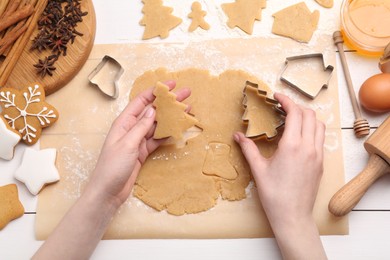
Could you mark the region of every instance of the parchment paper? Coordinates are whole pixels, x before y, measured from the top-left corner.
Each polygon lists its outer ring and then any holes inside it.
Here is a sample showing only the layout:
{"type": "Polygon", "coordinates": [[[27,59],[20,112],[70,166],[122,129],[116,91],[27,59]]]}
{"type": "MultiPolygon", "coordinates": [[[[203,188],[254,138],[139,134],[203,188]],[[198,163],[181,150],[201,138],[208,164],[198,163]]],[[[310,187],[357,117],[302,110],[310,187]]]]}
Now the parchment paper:
{"type": "MultiPolygon", "coordinates": [[[[340,121],[338,99],[337,79],[335,71],[327,90],[322,90],[314,101],[278,81],[279,74],[283,67],[286,57],[318,52],[324,52],[325,63],[335,66],[335,54],[331,37],[324,37],[313,45],[301,44],[288,39],[270,38],[218,40],[188,43],[103,45],[95,46],[85,66],[72,82],[56,93],[48,97],[48,102],[56,107],[60,114],[60,119],[54,126],[44,132],[41,141],[41,148],[55,147],[58,151],[57,166],[61,175],[61,181],[44,189],[39,196],[36,223],[36,239],[45,239],[50,233],[68,209],[80,195],[91,171],[94,167],[106,134],[113,120],[125,106],[134,80],[148,70],[164,67],[171,71],[176,71],[191,68],[207,69],[215,76],[228,69],[243,70],[255,76],[269,85],[272,90],[285,93],[298,103],[314,109],[319,118],[327,124],[325,147],[325,169],[314,211],[314,215],[321,234],[348,234],[348,217],[339,218],[333,217],[328,211],[327,206],[331,197],[344,183],[344,173],[340,121]],[[103,95],[99,90],[88,83],[87,76],[106,54],[118,60],[125,70],[120,82],[120,96],[116,101],[103,95]]],[[[219,200],[217,206],[205,212],[177,217],[152,209],[134,197],[130,197],[117,213],[105,235],[106,239],[131,238],[240,238],[269,237],[273,235],[258,199],[254,185],[250,184],[247,190],[247,199],[236,202],[230,202],[219,200]]],[[[302,71],[300,77],[314,77],[302,71]]]]}

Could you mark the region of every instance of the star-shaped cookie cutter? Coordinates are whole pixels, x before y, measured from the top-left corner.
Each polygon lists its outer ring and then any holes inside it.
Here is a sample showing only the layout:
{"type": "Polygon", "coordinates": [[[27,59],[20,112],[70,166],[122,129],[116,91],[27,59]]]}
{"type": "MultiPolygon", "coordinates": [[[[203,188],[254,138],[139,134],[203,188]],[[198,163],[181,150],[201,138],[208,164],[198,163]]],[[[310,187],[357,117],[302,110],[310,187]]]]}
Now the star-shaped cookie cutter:
{"type": "Polygon", "coordinates": [[[118,98],[119,94],[119,80],[125,70],[123,68],[117,60],[107,55],[105,55],[102,60],[89,75],[88,78],[91,84],[98,88],[105,95],[114,99],[118,98]],[[116,72],[113,83],[113,88],[114,90],[112,94],[107,91],[107,90],[98,84],[100,83],[94,80],[94,79],[108,63],[112,63],[115,68],[116,72]]]}
{"type": "Polygon", "coordinates": [[[323,88],[327,88],[331,79],[334,68],[331,64],[327,66],[325,64],[324,57],[322,53],[314,53],[312,54],[307,54],[289,57],[286,58],[285,65],[280,74],[280,80],[288,85],[293,88],[297,90],[306,96],[312,99],[316,99],[315,98],[323,88]],[[314,93],[308,93],[310,92],[304,90],[302,87],[298,86],[292,82],[284,76],[283,75],[287,69],[288,66],[290,61],[309,59],[313,59],[311,58],[318,58],[322,60],[323,67],[323,71],[329,73],[327,80],[322,86],[318,87],[318,91],[314,93]]]}

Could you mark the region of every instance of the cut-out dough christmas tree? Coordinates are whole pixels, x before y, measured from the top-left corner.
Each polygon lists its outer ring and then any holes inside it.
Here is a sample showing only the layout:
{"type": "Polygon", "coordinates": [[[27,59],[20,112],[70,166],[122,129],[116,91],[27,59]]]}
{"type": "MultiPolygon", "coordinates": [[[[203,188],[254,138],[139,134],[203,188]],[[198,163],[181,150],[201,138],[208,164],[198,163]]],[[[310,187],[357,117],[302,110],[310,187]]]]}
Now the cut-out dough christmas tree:
{"type": "Polygon", "coordinates": [[[284,119],[283,121],[282,116],[275,108],[277,101],[275,103],[271,103],[271,99],[267,98],[266,94],[260,93],[258,88],[248,84],[244,90],[244,99],[243,104],[245,108],[245,112],[242,118],[248,125],[246,133],[247,137],[256,137],[266,136],[269,140],[277,135],[277,129],[284,124],[284,119]]]}
{"type": "Polygon", "coordinates": [[[144,16],[141,20],[139,24],[145,26],[145,30],[143,36],[144,40],[153,38],[159,36],[163,39],[169,37],[169,31],[179,25],[183,20],[170,14],[173,12],[173,8],[164,6],[162,0],[143,0],[144,6],[142,10],[144,16]]]}
{"type": "Polygon", "coordinates": [[[183,140],[183,133],[190,128],[194,126],[199,125],[199,121],[185,111],[187,109],[187,105],[176,100],[176,95],[169,91],[169,87],[164,84],[158,81],[153,92],[153,93],[156,98],[153,104],[156,108],[156,116],[157,126],[154,135],[154,139],[160,139],[164,138],[171,137],[175,140],[183,140]]]}
{"type": "Polygon", "coordinates": [[[233,3],[222,4],[222,8],[228,17],[227,25],[231,28],[238,27],[248,34],[252,34],[253,30],[254,23],[256,20],[261,21],[261,15],[262,9],[266,7],[266,0],[237,0],[233,3]]]}
{"type": "Polygon", "coordinates": [[[191,5],[192,12],[187,16],[192,19],[192,22],[188,30],[189,32],[193,32],[195,30],[199,27],[205,30],[211,29],[210,28],[210,26],[204,19],[207,13],[201,9],[203,8],[199,2],[193,2],[192,7],[191,5]]]}

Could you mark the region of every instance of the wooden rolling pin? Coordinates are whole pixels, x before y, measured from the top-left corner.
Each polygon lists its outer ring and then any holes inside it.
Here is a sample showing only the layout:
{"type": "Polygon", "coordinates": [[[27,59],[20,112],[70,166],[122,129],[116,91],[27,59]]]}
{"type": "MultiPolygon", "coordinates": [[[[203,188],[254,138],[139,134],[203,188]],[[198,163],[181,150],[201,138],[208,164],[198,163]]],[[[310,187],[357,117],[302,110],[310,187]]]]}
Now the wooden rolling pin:
{"type": "Polygon", "coordinates": [[[368,163],[364,170],[339,190],[331,199],[328,206],[329,211],[336,216],[343,216],[350,212],[356,205],[371,185],[379,178],[387,173],[390,173],[390,115],[369,138],[365,141],[364,146],[366,150],[370,155],[368,163]]]}

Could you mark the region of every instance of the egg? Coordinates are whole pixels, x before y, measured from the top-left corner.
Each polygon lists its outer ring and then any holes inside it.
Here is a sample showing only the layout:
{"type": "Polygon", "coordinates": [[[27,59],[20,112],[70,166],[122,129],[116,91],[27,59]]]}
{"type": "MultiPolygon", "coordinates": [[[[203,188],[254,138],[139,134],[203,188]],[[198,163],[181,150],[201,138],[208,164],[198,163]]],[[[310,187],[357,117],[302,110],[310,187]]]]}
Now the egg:
{"type": "Polygon", "coordinates": [[[390,73],[381,73],[383,74],[378,74],[371,77],[366,80],[362,85],[359,91],[359,99],[362,106],[368,110],[375,112],[383,112],[390,111],[390,73]]]}

